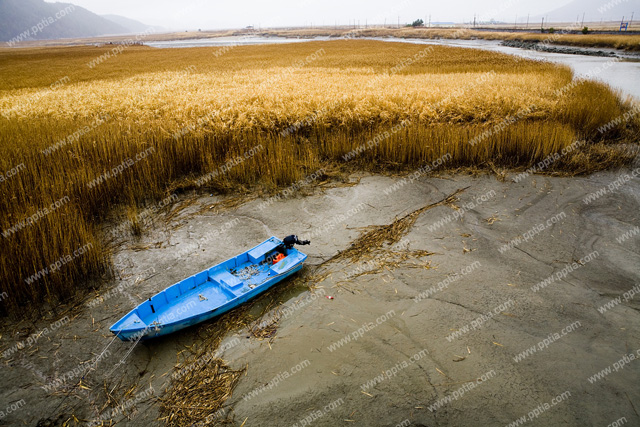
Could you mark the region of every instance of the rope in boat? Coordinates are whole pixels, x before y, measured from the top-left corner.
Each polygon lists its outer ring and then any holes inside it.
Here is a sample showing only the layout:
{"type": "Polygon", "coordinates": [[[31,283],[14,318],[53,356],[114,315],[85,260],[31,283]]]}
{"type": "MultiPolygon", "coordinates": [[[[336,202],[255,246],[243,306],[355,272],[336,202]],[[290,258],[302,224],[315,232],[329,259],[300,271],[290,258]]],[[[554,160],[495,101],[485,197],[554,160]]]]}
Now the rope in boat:
{"type": "Polygon", "coordinates": [[[262,271],[260,269],[257,265],[253,264],[246,267],[239,271],[235,272],[235,276],[245,281],[258,274],[262,271]]]}

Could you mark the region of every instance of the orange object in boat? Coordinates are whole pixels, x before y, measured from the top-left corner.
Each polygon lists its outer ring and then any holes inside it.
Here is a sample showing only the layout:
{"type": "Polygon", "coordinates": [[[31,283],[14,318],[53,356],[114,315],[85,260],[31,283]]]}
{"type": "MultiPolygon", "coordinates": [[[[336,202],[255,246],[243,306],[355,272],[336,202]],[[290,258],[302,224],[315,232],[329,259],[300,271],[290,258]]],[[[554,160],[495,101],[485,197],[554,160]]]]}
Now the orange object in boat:
{"type": "Polygon", "coordinates": [[[285,258],[285,255],[281,253],[280,253],[274,258],[273,263],[274,264],[275,264],[281,260],[285,258]]]}

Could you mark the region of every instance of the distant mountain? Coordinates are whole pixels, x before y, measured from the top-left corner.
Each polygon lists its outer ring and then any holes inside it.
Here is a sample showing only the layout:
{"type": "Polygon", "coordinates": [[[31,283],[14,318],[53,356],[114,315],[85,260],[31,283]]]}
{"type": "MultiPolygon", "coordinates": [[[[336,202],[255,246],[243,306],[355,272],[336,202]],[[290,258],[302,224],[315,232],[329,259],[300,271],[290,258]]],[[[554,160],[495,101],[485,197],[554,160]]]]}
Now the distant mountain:
{"type": "Polygon", "coordinates": [[[620,21],[624,15],[626,22],[630,17],[632,12],[635,12],[635,16],[640,18],[640,5],[637,0],[574,0],[570,3],[551,11],[544,15],[551,22],[571,22],[582,21],[583,13],[585,22],[614,21],[620,21]]]}
{"type": "Polygon", "coordinates": [[[149,28],[153,28],[155,30],[160,31],[162,27],[151,27],[139,21],[118,15],[100,15],[104,18],[115,23],[120,26],[126,28],[129,32],[134,33],[141,33],[148,30],[149,28]]]}
{"type": "Polygon", "coordinates": [[[67,3],[47,3],[42,0],[0,0],[0,41],[6,41],[11,45],[21,41],[43,39],[74,38],[106,35],[129,34],[144,30],[149,27],[139,30],[141,23],[121,17],[107,19],[81,7],[67,3]],[[135,23],[134,28],[129,27],[135,23]]]}

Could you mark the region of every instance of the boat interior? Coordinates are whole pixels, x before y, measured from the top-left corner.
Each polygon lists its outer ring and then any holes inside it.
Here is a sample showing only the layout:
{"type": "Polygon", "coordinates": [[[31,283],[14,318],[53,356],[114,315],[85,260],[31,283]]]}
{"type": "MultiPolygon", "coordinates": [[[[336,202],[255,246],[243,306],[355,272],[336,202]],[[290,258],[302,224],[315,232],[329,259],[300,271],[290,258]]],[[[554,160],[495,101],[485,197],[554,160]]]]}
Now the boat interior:
{"type": "Polygon", "coordinates": [[[138,328],[171,323],[189,317],[211,311],[247,293],[276,276],[285,273],[298,263],[302,255],[295,249],[287,249],[278,239],[272,238],[248,251],[183,280],[150,298],[139,306],[114,326],[120,329],[138,328]]]}

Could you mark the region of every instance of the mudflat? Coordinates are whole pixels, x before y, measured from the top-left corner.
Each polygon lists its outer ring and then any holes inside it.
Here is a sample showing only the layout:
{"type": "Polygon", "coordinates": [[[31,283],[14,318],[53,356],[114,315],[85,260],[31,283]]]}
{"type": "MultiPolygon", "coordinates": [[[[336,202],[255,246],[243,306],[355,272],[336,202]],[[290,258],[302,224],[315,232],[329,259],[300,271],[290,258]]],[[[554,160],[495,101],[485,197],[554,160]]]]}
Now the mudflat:
{"type": "Polygon", "coordinates": [[[235,369],[247,368],[219,415],[245,426],[324,426],[347,425],[377,426],[534,425],[608,425],[625,417],[630,426],[640,424],[640,327],[637,295],[640,291],[640,182],[637,167],[573,178],[507,174],[502,180],[492,176],[447,175],[419,178],[352,175],[350,185],[334,186],[268,202],[258,197],[225,209],[211,196],[176,204],[182,209],[165,222],[158,219],[141,239],[126,238],[114,251],[117,278],[98,295],[79,306],[64,309],[45,321],[3,327],[12,334],[3,338],[3,367],[0,379],[5,386],[0,393],[0,411],[21,400],[25,403],[0,419],[6,425],[55,425],[66,421],[84,423],[112,420],[120,425],[161,425],[158,400],[169,386],[176,362],[185,348],[206,343],[209,324],[136,345],[112,340],[107,327],[140,302],[181,279],[240,252],[272,235],[281,237],[294,233],[313,242],[302,250],[310,256],[300,275],[260,297],[247,312],[255,323],[267,325],[277,316],[272,336],[257,340],[243,321],[229,329],[216,353],[235,369]],[[394,238],[364,251],[351,244],[371,232],[394,238]]]}

